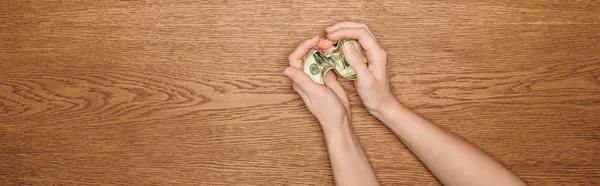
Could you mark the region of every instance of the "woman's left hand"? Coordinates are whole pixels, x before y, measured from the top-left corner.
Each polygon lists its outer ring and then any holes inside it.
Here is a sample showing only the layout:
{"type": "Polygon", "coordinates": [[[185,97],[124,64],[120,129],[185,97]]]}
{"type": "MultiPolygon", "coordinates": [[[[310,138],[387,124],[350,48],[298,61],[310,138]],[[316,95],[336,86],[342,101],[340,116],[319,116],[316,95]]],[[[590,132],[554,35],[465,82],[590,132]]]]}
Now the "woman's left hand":
{"type": "Polygon", "coordinates": [[[331,41],[317,37],[315,37],[301,43],[290,55],[289,58],[290,67],[287,67],[283,73],[293,81],[293,88],[302,98],[305,104],[310,111],[319,121],[324,129],[333,129],[341,127],[347,127],[350,116],[350,108],[348,98],[344,90],[337,80],[336,75],[331,71],[327,72],[324,78],[326,86],[317,83],[311,80],[301,69],[306,54],[311,48],[325,50],[329,50],[334,45],[331,41]]]}

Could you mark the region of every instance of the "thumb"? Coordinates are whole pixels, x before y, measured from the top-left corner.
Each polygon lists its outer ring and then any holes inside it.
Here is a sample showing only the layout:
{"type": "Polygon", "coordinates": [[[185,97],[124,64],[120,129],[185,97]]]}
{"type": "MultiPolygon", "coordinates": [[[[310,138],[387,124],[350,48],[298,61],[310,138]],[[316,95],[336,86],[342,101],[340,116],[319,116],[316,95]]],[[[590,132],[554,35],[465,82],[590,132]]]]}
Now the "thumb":
{"type": "Polygon", "coordinates": [[[352,42],[345,42],[342,47],[342,49],[344,56],[346,60],[351,66],[355,71],[357,76],[358,81],[372,81],[373,77],[371,73],[364,62],[363,58],[359,53],[359,52],[352,42]]]}
{"type": "Polygon", "coordinates": [[[291,67],[287,67],[284,71],[283,73],[289,78],[301,87],[303,90],[308,91],[312,90],[319,84],[317,84],[310,79],[304,72],[297,68],[291,67]]]}

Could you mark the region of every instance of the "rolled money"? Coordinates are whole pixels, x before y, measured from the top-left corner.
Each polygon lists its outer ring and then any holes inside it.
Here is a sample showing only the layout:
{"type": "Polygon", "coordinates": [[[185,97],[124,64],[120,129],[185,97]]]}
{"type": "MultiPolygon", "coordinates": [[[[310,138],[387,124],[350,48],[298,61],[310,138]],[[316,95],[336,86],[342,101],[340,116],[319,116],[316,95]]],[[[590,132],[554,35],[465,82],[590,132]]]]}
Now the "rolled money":
{"type": "Polygon", "coordinates": [[[310,49],[305,60],[304,60],[302,68],[303,72],[307,74],[314,82],[316,82],[320,84],[324,84],[324,76],[327,71],[335,68],[332,61],[326,57],[324,53],[320,51],[314,49],[310,49]]]}
{"type": "Polygon", "coordinates": [[[335,63],[335,71],[342,76],[347,79],[352,80],[356,80],[357,78],[356,73],[355,71],[347,61],[343,53],[342,47],[346,42],[350,42],[354,47],[360,55],[362,58],[364,63],[368,66],[368,61],[362,50],[362,49],[358,41],[353,39],[342,39],[337,42],[336,46],[333,51],[330,55],[330,57],[335,63]]]}
{"type": "Polygon", "coordinates": [[[368,67],[368,61],[365,56],[360,45],[357,40],[351,39],[342,39],[337,42],[332,53],[328,54],[322,51],[310,49],[305,60],[304,60],[302,68],[303,72],[307,74],[314,82],[321,84],[325,84],[324,80],[324,76],[328,70],[334,69],[335,72],[345,78],[351,80],[356,80],[357,76],[355,71],[350,65],[345,58],[342,49],[343,43],[349,42],[353,44],[357,51],[361,56],[368,67]]]}

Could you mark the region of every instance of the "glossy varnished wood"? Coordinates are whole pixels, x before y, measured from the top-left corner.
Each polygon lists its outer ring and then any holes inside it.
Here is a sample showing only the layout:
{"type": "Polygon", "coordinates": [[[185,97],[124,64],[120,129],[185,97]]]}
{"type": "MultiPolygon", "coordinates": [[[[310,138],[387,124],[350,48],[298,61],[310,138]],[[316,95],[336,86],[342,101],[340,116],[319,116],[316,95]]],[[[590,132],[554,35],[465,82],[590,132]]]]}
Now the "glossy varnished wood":
{"type": "MultiPolygon", "coordinates": [[[[349,20],[368,24],[388,53],[392,85],[398,99],[424,117],[475,144],[498,160],[531,185],[600,185],[599,133],[600,129],[600,2],[593,0],[567,1],[542,0],[522,1],[478,1],[464,0],[422,1],[315,2],[311,1],[74,1],[0,1],[0,181],[1,185],[231,185],[333,185],[332,175],[320,127],[281,72],[287,65],[287,55],[302,41],[320,33],[321,29],[336,22],[349,20]]],[[[351,99],[353,127],[383,185],[438,185],[437,181],[395,136],[363,108],[350,82],[343,81],[351,99]]]]}

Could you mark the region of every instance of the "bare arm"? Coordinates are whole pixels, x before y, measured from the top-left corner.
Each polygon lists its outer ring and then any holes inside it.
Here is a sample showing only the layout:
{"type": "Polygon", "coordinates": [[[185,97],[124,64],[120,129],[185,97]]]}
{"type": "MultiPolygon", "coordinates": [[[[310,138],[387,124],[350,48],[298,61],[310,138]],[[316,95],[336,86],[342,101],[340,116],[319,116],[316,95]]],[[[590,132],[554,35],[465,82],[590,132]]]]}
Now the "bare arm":
{"type": "Polygon", "coordinates": [[[359,41],[370,63],[368,67],[363,63],[362,59],[352,47],[342,47],[343,51],[347,60],[357,73],[358,80],[354,82],[358,93],[366,108],[389,127],[402,141],[431,171],[440,181],[446,185],[525,185],[521,180],[499,163],[475,147],[458,137],[429,122],[403,106],[398,102],[390,90],[387,63],[387,54],[379,44],[367,26],[363,24],[348,22],[342,22],[327,28],[328,38],[334,41],[344,38],[353,38],[359,41]]]}
{"type": "Polygon", "coordinates": [[[336,185],[347,185],[366,186],[379,185],[378,181],[369,163],[367,158],[354,134],[346,122],[336,129],[329,129],[323,128],[324,132],[336,185]]]}
{"type": "Polygon", "coordinates": [[[395,101],[387,108],[372,113],[378,118],[399,137],[404,144],[418,157],[439,180],[446,185],[483,185],[490,186],[525,185],[522,181],[511,172],[492,158],[477,148],[460,138],[424,119],[395,101]]]}

